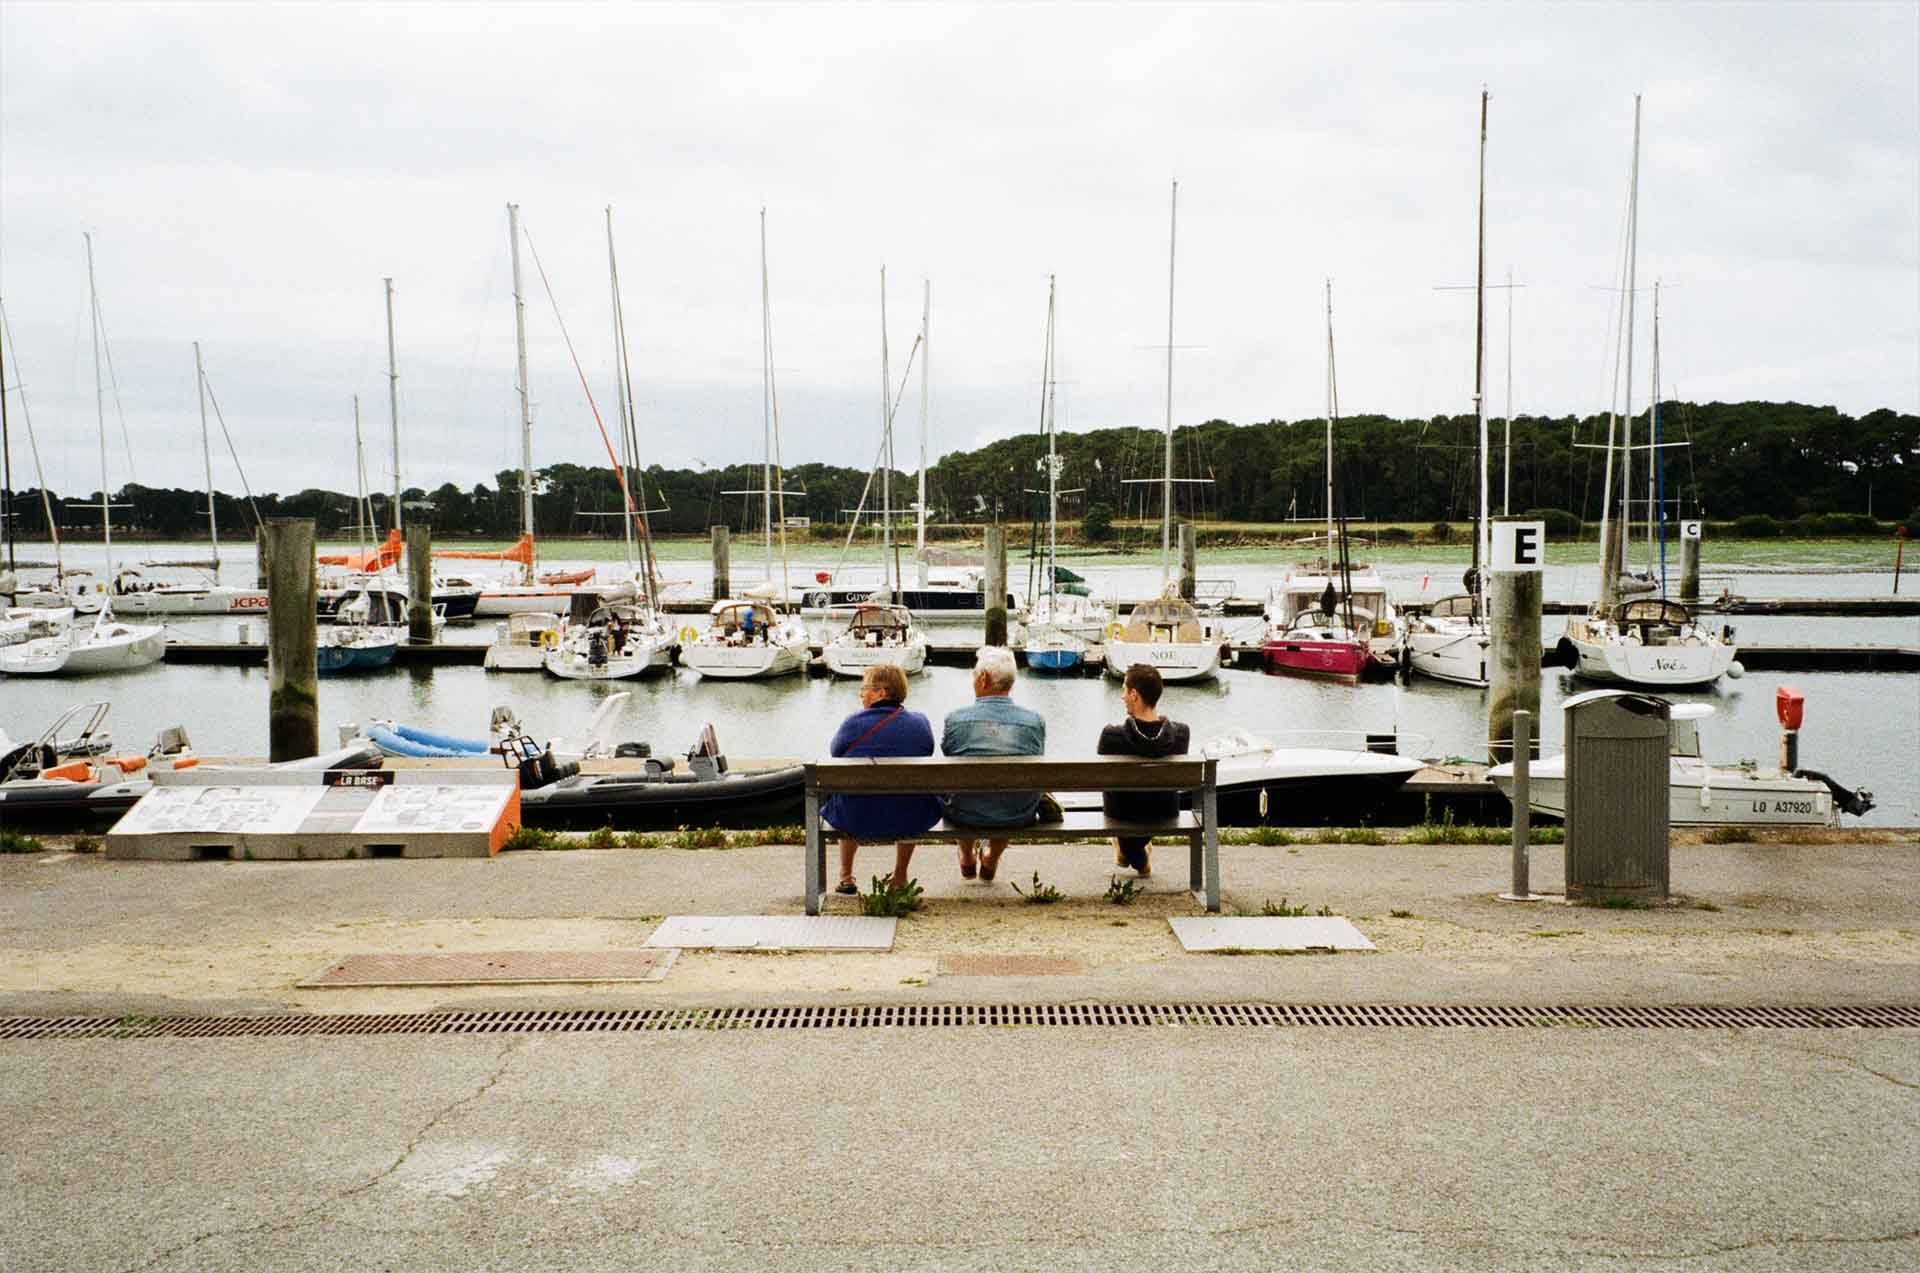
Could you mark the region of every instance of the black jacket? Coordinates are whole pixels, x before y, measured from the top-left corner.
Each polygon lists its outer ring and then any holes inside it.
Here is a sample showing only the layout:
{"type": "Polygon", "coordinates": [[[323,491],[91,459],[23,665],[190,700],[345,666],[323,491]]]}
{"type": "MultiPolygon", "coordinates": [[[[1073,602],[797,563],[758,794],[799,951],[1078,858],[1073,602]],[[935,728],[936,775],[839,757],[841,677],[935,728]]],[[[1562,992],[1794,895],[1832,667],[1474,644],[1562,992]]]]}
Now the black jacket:
{"type": "MultiPolygon", "coordinates": [[[[1098,754],[1154,758],[1187,754],[1190,746],[1190,728],[1185,724],[1163,717],[1149,725],[1129,715],[1121,724],[1104,726],[1097,749],[1098,754]]],[[[1108,792],[1103,795],[1103,809],[1109,817],[1144,821],[1175,817],[1179,811],[1179,797],[1177,792],[1108,792]]]]}

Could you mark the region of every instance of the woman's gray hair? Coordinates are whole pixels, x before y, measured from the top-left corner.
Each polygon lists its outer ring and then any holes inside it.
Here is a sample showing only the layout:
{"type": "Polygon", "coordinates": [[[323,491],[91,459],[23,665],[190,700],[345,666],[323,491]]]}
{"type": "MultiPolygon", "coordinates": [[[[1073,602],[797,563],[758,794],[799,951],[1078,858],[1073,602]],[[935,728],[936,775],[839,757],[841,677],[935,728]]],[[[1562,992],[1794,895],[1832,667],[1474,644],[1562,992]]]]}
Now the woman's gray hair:
{"type": "Polygon", "coordinates": [[[977,650],[974,671],[976,675],[985,675],[995,690],[1010,690],[1016,681],[1016,662],[1011,650],[1002,646],[982,646],[977,650]]]}

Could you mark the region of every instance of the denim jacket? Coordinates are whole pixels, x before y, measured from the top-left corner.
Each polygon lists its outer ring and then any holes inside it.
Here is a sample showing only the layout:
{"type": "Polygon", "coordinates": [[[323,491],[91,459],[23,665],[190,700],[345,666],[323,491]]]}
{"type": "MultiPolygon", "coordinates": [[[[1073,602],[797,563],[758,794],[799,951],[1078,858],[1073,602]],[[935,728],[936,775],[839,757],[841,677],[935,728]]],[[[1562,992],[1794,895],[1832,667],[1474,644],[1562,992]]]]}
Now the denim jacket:
{"type": "MultiPolygon", "coordinates": [[[[1019,706],[1003,695],[983,697],[948,714],[943,724],[942,753],[948,756],[1035,756],[1045,753],[1045,719],[1034,711],[1019,706]]],[[[1013,827],[1031,824],[1038,809],[1040,792],[1012,792],[991,794],[966,794],[947,797],[947,816],[956,822],[983,827],[1013,827]]]]}

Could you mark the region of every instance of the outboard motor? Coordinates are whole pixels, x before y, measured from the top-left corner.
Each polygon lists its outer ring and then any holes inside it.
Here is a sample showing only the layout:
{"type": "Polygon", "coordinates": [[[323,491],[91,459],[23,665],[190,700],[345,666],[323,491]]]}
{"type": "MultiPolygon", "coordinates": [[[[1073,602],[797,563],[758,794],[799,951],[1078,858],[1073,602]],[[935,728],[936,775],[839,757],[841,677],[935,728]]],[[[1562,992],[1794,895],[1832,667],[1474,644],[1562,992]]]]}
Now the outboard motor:
{"type": "Polygon", "coordinates": [[[1863,789],[1855,790],[1846,788],[1823,772],[1800,769],[1798,762],[1798,734],[1804,719],[1804,693],[1799,687],[1783,685],[1776,690],[1776,713],[1782,727],[1780,768],[1783,772],[1821,782],[1828,787],[1839,810],[1853,816],[1863,816],[1875,808],[1873,792],[1863,789]]]}
{"type": "Polygon", "coordinates": [[[559,762],[550,747],[543,749],[529,736],[522,735],[502,740],[501,749],[504,764],[518,768],[521,790],[535,790],[580,773],[579,762],[559,762]]]}

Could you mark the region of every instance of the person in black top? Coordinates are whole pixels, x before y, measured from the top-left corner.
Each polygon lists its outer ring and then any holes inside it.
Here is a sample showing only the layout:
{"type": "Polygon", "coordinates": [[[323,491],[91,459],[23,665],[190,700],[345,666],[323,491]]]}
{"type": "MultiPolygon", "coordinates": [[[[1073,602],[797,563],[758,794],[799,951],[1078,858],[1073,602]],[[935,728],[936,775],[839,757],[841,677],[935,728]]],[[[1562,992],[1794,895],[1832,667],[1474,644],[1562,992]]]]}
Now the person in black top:
{"type": "MultiPolygon", "coordinates": [[[[1126,672],[1123,683],[1123,702],[1128,714],[1121,723],[1104,727],[1097,748],[1099,754],[1148,757],[1184,756],[1190,748],[1189,726],[1160,716],[1156,709],[1164,686],[1159,672],[1148,664],[1134,664],[1126,672]]],[[[1108,817],[1143,821],[1172,818],[1180,812],[1177,792],[1108,792],[1103,795],[1103,808],[1108,817]]],[[[1120,837],[1115,840],[1117,864],[1133,868],[1141,877],[1151,876],[1150,841],[1148,837],[1120,837]]]]}

